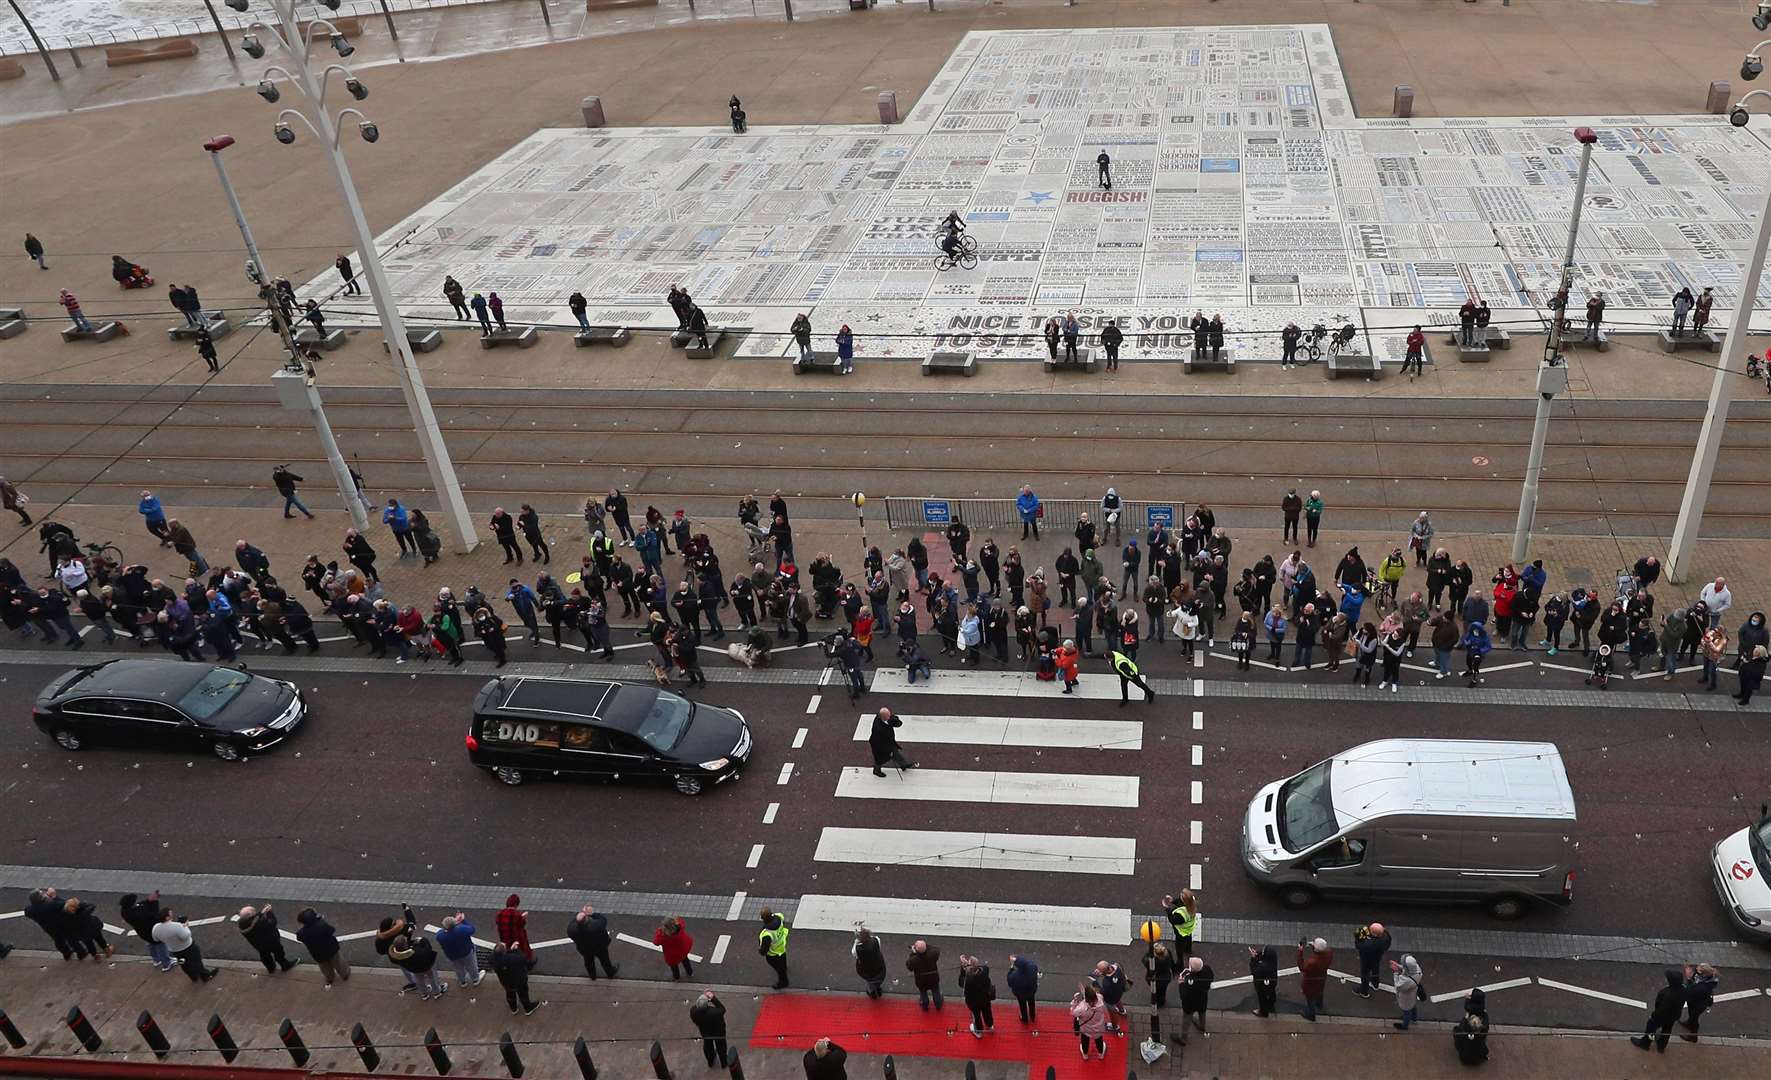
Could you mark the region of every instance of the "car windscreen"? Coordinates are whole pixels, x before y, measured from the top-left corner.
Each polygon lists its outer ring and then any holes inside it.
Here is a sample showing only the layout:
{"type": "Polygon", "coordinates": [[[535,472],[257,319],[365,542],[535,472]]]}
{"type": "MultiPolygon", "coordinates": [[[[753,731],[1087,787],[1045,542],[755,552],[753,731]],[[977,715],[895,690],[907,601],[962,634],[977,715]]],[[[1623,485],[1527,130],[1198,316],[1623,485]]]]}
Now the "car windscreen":
{"type": "Polygon", "coordinates": [[[639,722],[636,734],[654,749],[662,751],[671,749],[679,742],[688,727],[694,706],[686,699],[670,693],[658,693],[654,699],[645,715],[639,722]]]}
{"type": "Polygon", "coordinates": [[[1277,807],[1277,822],[1279,837],[1286,849],[1293,852],[1303,852],[1332,837],[1339,830],[1333,807],[1329,774],[1331,762],[1324,761],[1284,783],[1278,792],[1277,807]]]}
{"type": "Polygon", "coordinates": [[[252,675],[225,668],[216,668],[207,674],[175,703],[184,714],[199,722],[205,722],[218,713],[237,697],[251,683],[252,675]]]}

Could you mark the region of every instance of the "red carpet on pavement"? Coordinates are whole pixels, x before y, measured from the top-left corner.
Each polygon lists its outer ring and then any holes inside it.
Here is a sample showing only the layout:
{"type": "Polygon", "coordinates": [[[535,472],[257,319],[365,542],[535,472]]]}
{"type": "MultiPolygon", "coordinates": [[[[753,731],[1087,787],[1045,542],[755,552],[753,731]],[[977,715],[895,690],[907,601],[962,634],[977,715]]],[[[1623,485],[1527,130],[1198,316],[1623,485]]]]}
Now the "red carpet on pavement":
{"type": "Polygon", "coordinates": [[[1125,1076],[1129,1040],[1108,1036],[1106,1059],[1081,1060],[1078,1039],[1072,1032],[1067,1009],[1058,1003],[1040,1004],[1037,1024],[1021,1024],[1013,1001],[994,1003],[995,1031],[978,1040],[969,1034],[970,1012],[955,998],[948,999],[944,1010],[923,1012],[913,999],[895,998],[869,999],[861,995],[786,994],[768,998],[763,1004],[749,1043],[755,1049],[809,1049],[817,1039],[828,1036],[851,1054],[860,1054],[984,1061],[1023,1061],[1029,1065],[1028,1080],[1045,1080],[1047,1067],[1055,1067],[1058,1080],[1095,1080],[1125,1076]]]}

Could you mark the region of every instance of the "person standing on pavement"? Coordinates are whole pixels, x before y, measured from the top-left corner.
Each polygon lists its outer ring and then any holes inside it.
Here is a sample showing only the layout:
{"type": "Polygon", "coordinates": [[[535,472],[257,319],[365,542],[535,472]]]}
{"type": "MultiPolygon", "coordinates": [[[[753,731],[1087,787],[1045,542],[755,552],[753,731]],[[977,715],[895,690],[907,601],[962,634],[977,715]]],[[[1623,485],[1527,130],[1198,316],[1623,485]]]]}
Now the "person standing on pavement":
{"type": "Polygon", "coordinates": [[[1733,697],[1741,707],[1750,704],[1752,696],[1761,686],[1767,666],[1768,652],[1767,647],[1762,644],[1752,647],[1752,654],[1739,665],[1739,679],[1740,693],[1733,697]]]}
{"type": "Polygon", "coordinates": [[[451,303],[453,314],[456,318],[466,320],[469,316],[469,309],[465,299],[464,289],[452,275],[446,275],[442,288],[445,298],[451,303]]]}
{"type": "Polygon", "coordinates": [[[1714,994],[1719,982],[1719,971],[1708,963],[1700,963],[1694,967],[1688,964],[1684,969],[1684,992],[1687,1018],[1680,1021],[1680,1025],[1689,1033],[1680,1035],[1681,1040],[1692,1043],[1698,1042],[1699,1018],[1714,1003],[1714,994]]]}
{"type": "Polygon", "coordinates": [[[727,1031],[725,1019],[726,1008],[712,989],[703,992],[690,1009],[689,1016],[701,1037],[703,1050],[709,1068],[726,1067],[728,1063],[727,1031]]]}
{"type": "Polygon", "coordinates": [[[940,947],[931,945],[924,940],[918,939],[911,944],[905,965],[912,975],[914,984],[918,992],[920,1008],[928,1012],[932,1001],[934,1009],[941,1010],[944,1002],[939,974],[940,947]]]}
{"type": "Polygon", "coordinates": [[[94,329],[92,324],[84,314],[81,306],[76,296],[64,288],[59,294],[58,301],[66,310],[75,330],[85,333],[92,333],[94,329]]]}
{"type": "Polygon", "coordinates": [[[517,518],[517,525],[531,549],[532,559],[544,565],[551,563],[550,550],[544,539],[537,512],[530,504],[523,503],[517,518]]]}
{"type": "Polygon", "coordinates": [[[531,967],[534,963],[534,953],[529,941],[527,922],[527,912],[521,909],[521,899],[519,894],[513,893],[507,897],[504,907],[499,910],[495,918],[495,923],[500,942],[520,953],[531,967]]]}
{"type": "Polygon", "coordinates": [[[1488,1028],[1488,1017],[1485,1005],[1485,993],[1479,988],[1474,988],[1466,996],[1463,1008],[1463,1016],[1453,1029],[1454,1050],[1463,1065],[1479,1065],[1488,1060],[1487,1036],[1488,1028]]]}
{"type": "Polygon", "coordinates": [[[1191,955],[1192,944],[1198,930],[1200,918],[1197,900],[1191,889],[1183,889],[1179,896],[1167,895],[1163,896],[1163,906],[1167,913],[1175,936],[1176,952],[1182,960],[1191,955]]]}
{"type": "Polygon", "coordinates": [[[494,972],[505,992],[506,1000],[510,1010],[514,1014],[520,1010],[525,1015],[533,1014],[538,1008],[546,1004],[545,1000],[538,1002],[532,1001],[529,995],[529,963],[522,953],[502,942],[494,947],[491,961],[494,972]]]}
{"type": "Polygon", "coordinates": [[[798,313],[790,324],[790,333],[797,345],[800,361],[810,363],[814,354],[811,346],[812,328],[809,317],[804,313],[798,313]]]}
{"type": "Polygon", "coordinates": [[[1021,1023],[1031,1023],[1036,1021],[1036,999],[1038,987],[1039,969],[1037,962],[1031,957],[1012,953],[1009,958],[1009,969],[1005,978],[1011,993],[1016,997],[1021,1023]]]}
{"type": "Polygon", "coordinates": [[[363,291],[362,287],[357,278],[351,262],[346,254],[340,252],[335,259],[334,266],[344,283],[343,294],[348,295],[361,295],[363,291]]]}
{"type": "Polygon", "coordinates": [[[341,948],[334,929],[313,907],[302,909],[297,918],[299,928],[295,937],[308,951],[324,978],[326,987],[331,987],[335,981],[349,981],[350,965],[342,955],[341,948]]]}
{"type": "Polygon", "coordinates": [[[1091,1046],[1103,1062],[1107,1056],[1105,1038],[1108,1028],[1108,1012],[1096,988],[1091,982],[1085,980],[1079,984],[1078,992],[1073,996],[1069,1010],[1074,1029],[1080,1038],[1081,1056],[1084,1061],[1089,1061],[1091,1046]]]}
{"type": "Polygon", "coordinates": [[[192,982],[206,983],[219,974],[219,969],[205,967],[201,951],[187,926],[185,917],[176,917],[170,907],[162,910],[160,923],[153,929],[153,939],[165,946],[182,967],[192,982]]]}
{"type": "Polygon", "coordinates": [[[1100,992],[1102,1002],[1108,1015],[1107,1031],[1125,1038],[1128,1013],[1123,1003],[1123,997],[1129,983],[1120,965],[1103,960],[1094,965],[1090,979],[1100,992]]]}
{"type": "Polygon", "coordinates": [[[1173,1037],[1175,1044],[1183,1046],[1187,1045],[1186,1028],[1188,1023],[1192,1023],[1201,1034],[1205,1034],[1205,1018],[1209,1003],[1209,995],[1214,976],[1212,969],[1200,956],[1191,956],[1180,976],[1180,1002],[1183,1016],[1179,1031],[1173,1037]]]}
{"type": "Polygon", "coordinates": [[[1104,328],[1100,331],[1099,340],[1106,357],[1105,370],[1110,372],[1119,370],[1118,352],[1123,340],[1123,333],[1117,325],[1116,320],[1109,320],[1104,328]]]}
{"type": "Polygon", "coordinates": [[[62,904],[54,887],[32,891],[27,898],[25,916],[42,929],[65,960],[86,958],[86,950],[69,931],[62,904]]]}
{"type": "Polygon", "coordinates": [[[1029,531],[1035,540],[1039,539],[1038,522],[1043,515],[1043,508],[1040,501],[1030,485],[1024,485],[1016,499],[1016,508],[1023,525],[1023,540],[1028,539],[1029,531]]]}
{"type": "Polygon", "coordinates": [[[1279,969],[1276,948],[1270,945],[1248,947],[1248,966],[1251,980],[1256,996],[1256,1007],[1253,1014],[1257,1017],[1267,1017],[1276,1010],[1277,985],[1279,969]]]}
{"type": "Polygon", "coordinates": [[[19,515],[21,527],[33,524],[33,520],[29,513],[24,509],[24,505],[30,501],[18,488],[4,477],[0,475],[0,507],[19,515]]]}
{"type": "Polygon", "coordinates": [[[67,934],[76,945],[85,949],[95,960],[102,954],[107,959],[114,955],[115,947],[105,940],[105,923],[97,916],[93,905],[76,897],[70,897],[62,902],[62,912],[67,934]]]}
{"type": "Polygon", "coordinates": [[[778,990],[787,988],[789,984],[787,953],[790,929],[784,917],[765,906],[760,913],[762,927],[758,933],[759,951],[769,966],[776,973],[777,980],[773,988],[778,990]]]}
{"type": "Polygon", "coordinates": [[[1309,496],[1304,502],[1303,509],[1306,531],[1306,547],[1315,546],[1325,505],[1319,490],[1312,490],[1309,496]]]}
{"type": "Polygon", "coordinates": [[[987,964],[977,957],[961,955],[958,980],[967,1006],[971,1013],[971,1021],[968,1031],[976,1038],[981,1039],[986,1032],[993,1032],[994,1021],[991,1003],[996,995],[987,964]]]}
{"type": "Polygon", "coordinates": [[[167,946],[154,938],[153,932],[161,917],[161,906],[159,902],[159,892],[155,890],[144,898],[132,893],[122,895],[119,905],[122,921],[147,945],[151,961],[158,970],[169,973],[175,966],[167,946]]]}
{"type": "Polygon", "coordinates": [[[286,954],[272,905],[268,903],[257,909],[249,905],[241,908],[236,924],[242,936],[256,951],[259,959],[269,974],[288,971],[300,963],[299,959],[291,959],[286,954]]]}
{"type": "Polygon", "coordinates": [[[846,1050],[827,1037],[818,1039],[803,1055],[802,1062],[807,1080],[848,1080],[845,1064],[847,1055],[846,1050]]]}
{"type": "Polygon", "coordinates": [[[593,905],[585,904],[567,926],[567,935],[579,952],[590,980],[594,981],[598,979],[596,967],[600,964],[606,976],[612,979],[618,976],[620,966],[612,963],[609,952],[612,941],[605,916],[595,911],[593,905]]]}
{"type": "Polygon", "coordinates": [[[24,249],[28,257],[35,261],[41,270],[49,270],[45,260],[45,250],[41,241],[31,233],[27,232],[24,238],[24,249]]]}
{"type": "Polygon", "coordinates": [[[864,926],[857,926],[851,949],[857,975],[863,980],[866,988],[865,993],[869,998],[877,999],[883,996],[883,985],[887,975],[887,968],[880,939],[864,926]]]}
{"type": "Polygon", "coordinates": [[[1684,974],[1682,970],[1669,967],[1663,972],[1666,984],[1657,993],[1642,1035],[1631,1039],[1631,1043],[1643,1051],[1647,1051],[1652,1047],[1663,1054],[1668,1044],[1673,1025],[1679,1020],[1685,1008],[1684,974]]]}
{"type": "Polygon", "coordinates": [[[1154,942],[1142,959],[1145,972],[1146,985],[1150,993],[1153,1007],[1158,1010],[1166,1008],[1168,989],[1175,979],[1176,965],[1174,955],[1165,942],[1154,942]]]}
{"type": "Polygon", "coordinates": [[[457,976],[458,986],[463,989],[477,984],[485,977],[478,964],[476,944],[473,939],[476,929],[463,912],[444,917],[436,937],[437,945],[457,976]]]}
{"type": "Polygon", "coordinates": [[[1300,974],[1300,990],[1304,999],[1303,1019],[1314,1022],[1318,1012],[1325,1012],[1324,1000],[1328,971],[1333,961],[1334,953],[1324,938],[1319,937],[1311,941],[1300,941],[1297,950],[1297,964],[1300,974]]]}
{"type": "Polygon", "coordinates": [[[694,943],[681,917],[667,917],[654,932],[653,943],[660,947],[663,959],[670,970],[673,981],[679,980],[682,975],[693,976],[694,972],[690,956],[694,943]]]}
{"type": "Polygon", "coordinates": [[[507,331],[508,327],[504,317],[504,307],[502,299],[495,291],[490,291],[487,297],[487,305],[493,318],[497,322],[499,332],[507,331]]]}
{"type": "Polygon", "coordinates": [[[1373,922],[1369,926],[1358,928],[1355,932],[1355,947],[1359,961],[1360,984],[1353,992],[1359,997],[1369,999],[1382,978],[1383,960],[1392,943],[1392,937],[1381,923],[1373,922]]]}
{"type": "Polygon", "coordinates": [[[854,344],[853,332],[848,325],[844,323],[835,336],[835,340],[838,362],[838,373],[844,375],[851,374],[853,370],[854,344]]]}
{"type": "Polygon", "coordinates": [[[1418,1017],[1418,1006],[1423,990],[1424,976],[1420,965],[1413,955],[1405,954],[1400,963],[1391,960],[1390,967],[1394,977],[1394,987],[1397,1005],[1402,1017],[1392,1025],[1398,1030],[1406,1031],[1418,1017]]]}

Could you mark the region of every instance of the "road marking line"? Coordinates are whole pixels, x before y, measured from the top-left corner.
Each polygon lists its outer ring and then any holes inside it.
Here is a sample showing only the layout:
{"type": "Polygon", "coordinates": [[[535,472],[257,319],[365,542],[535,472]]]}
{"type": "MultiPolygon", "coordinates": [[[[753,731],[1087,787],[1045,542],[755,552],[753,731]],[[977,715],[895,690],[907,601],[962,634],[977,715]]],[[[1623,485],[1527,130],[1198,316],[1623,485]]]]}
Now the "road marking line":
{"type": "MultiPolygon", "coordinates": [[[[1337,979],[1344,983],[1358,984],[1361,980],[1358,976],[1330,968],[1328,971],[1328,975],[1337,979]]],[[[1379,982],[1374,984],[1375,989],[1394,995],[1396,991],[1394,986],[1379,982]]]]}
{"type": "Polygon", "coordinates": [[[752,847],[746,863],[746,867],[752,869],[758,867],[764,850],[764,844],[758,843],[752,847]]]}
{"type": "Polygon", "coordinates": [[[1712,1000],[1717,1003],[1742,999],[1759,996],[1762,991],[1757,988],[1753,988],[1744,990],[1715,995],[1712,1000]]]}
{"type": "MultiPolygon", "coordinates": [[[[651,951],[661,953],[663,948],[654,942],[634,937],[625,933],[618,932],[614,935],[615,939],[629,944],[636,945],[651,951]]],[[[702,962],[702,956],[691,952],[687,955],[692,962],[702,962]]],[[[547,944],[556,944],[566,942],[570,939],[560,939],[559,942],[550,942],[547,944]]],[[[532,948],[540,948],[542,945],[533,945],[532,948]]]]}
{"type": "Polygon", "coordinates": [[[807,715],[815,714],[820,706],[821,700],[821,694],[813,694],[809,701],[806,710],[807,715]]]}
{"type": "MultiPolygon", "coordinates": [[[[989,697],[1004,699],[1028,698],[1055,699],[1062,698],[1062,681],[1041,681],[1031,672],[937,669],[930,678],[909,683],[902,665],[878,668],[874,673],[871,688],[877,693],[898,695],[909,694],[989,697]]],[[[1088,700],[1118,700],[1119,682],[1117,675],[1084,672],[1070,697],[1088,700]]]]}
{"type": "Polygon", "coordinates": [[[792,743],[792,748],[797,749],[803,748],[806,739],[809,733],[809,729],[805,728],[799,728],[796,732],[794,739],[792,743]]]}
{"type": "Polygon", "coordinates": [[[1136,868],[1136,840],[1131,838],[1092,836],[824,827],[813,858],[818,861],[869,864],[952,867],[977,870],[1005,870],[1132,875],[1136,868]]]}
{"type": "Polygon", "coordinates": [[[1482,670],[1481,674],[1485,676],[1488,674],[1509,670],[1533,666],[1537,662],[1531,661],[1522,661],[1491,667],[1485,666],[1482,670]]]}
{"type": "Polygon", "coordinates": [[[1536,982],[1540,985],[1622,1005],[1626,1005],[1639,1009],[1647,1009],[1647,1002],[1593,990],[1537,976],[1536,982]]]}
{"type": "Polygon", "coordinates": [[[787,784],[790,780],[794,766],[792,762],[787,762],[782,765],[777,782],[778,786],[787,784]]]}
{"type": "Polygon", "coordinates": [[[25,911],[16,911],[0,913],[0,921],[24,917],[25,911]]]}
{"type": "Polygon", "coordinates": [[[1191,844],[1197,845],[1202,843],[1202,835],[1203,825],[1202,821],[1196,820],[1192,820],[1189,827],[1191,844]]]}
{"type": "Polygon", "coordinates": [[[1204,680],[1196,678],[1193,681],[1193,697],[1204,697],[1203,690],[1204,680]]]}
{"type": "Polygon", "coordinates": [[[1193,657],[1193,666],[1196,668],[1202,668],[1204,665],[1206,650],[1202,648],[1196,650],[1193,657]]]}
{"type": "Polygon", "coordinates": [[[831,930],[851,933],[858,921],[877,932],[913,934],[920,936],[1120,945],[1132,939],[1130,909],[986,903],[937,899],[908,899],[860,896],[806,895],[800,898],[794,925],[797,930],[831,930]]]}
{"type": "Polygon", "coordinates": [[[559,946],[572,943],[570,938],[559,938],[545,941],[531,943],[531,949],[536,950],[559,946]]]}
{"type": "Polygon", "coordinates": [[[821,673],[818,684],[820,686],[826,686],[830,683],[831,669],[827,666],[821,673]]]}
{"type": "Polygon", "coordinates": [[[1425,673],[1437,674],[1437,669],[1433,667],[1410,663],[1402,663],[1401,667],[1425,673]]]}
{"type": "Polygon", "coordinates": [[[731,934],[721,934],[718,938],[714,949],[709,959],[710,964],[718,965],[722,963],[731,940],[731,934]]]}
{"type": "MultiPolygon", "coordinates": [[[[1142,750],[1143,723],[1138,721],[1066,719],[1062,718],[895,714],[902,724],[895,733],[899,743],[954,744],[1059,748],[1142,750]]],[[[855,741],[865,741],[870,737],[874,713],[860,714],[853,737],[855,741]]]]}
{"type": "Polygon", "coordinates": [[[1196,731],[1203,729],[1203,724],[1204,716],[1203,711],[1195,710],[1192,714],[1192,729],[1196,731]]]}
{"type": "MultiPolygon", "coordinates": [[[[1501,982],[1486,984],[1476,987],[1486,993],[1527,985],[1531,985],[1533,980],[1528,977],[1522,977],[1501,982]]],[[[1432,1003],[1438,1003],[1449,1000],[1460,999],[1467,995],[1472,988],[1467,987],[1460,989],[1430,996],[1428,1000],[1432,1003]]]]}
{"type": "Polygon", "coordinates": [[[367,930],[352,933],[337,935],[337,939],[341,942],[363,939],[372,937],[378,932],[375,930],[367,930]]]}
{"type": "MultiPolygon", "coordinates": [[[[1282,665],[1269,661],[1258,660],[1250,657],[1249,664],[1277,671],[1287,671],[1282,665]]],[[[1214,658],[1235,662],[1239,659],[1233,655],[1213,652],[1211,654],[1214,658]]],[[[1215,985],[1224,985],[1224,980],[1217,980],[1215,985]]],[[[1247,981],[1246,977],[1243,981],[1247,981]]]]}
{"type": "Polygon", "coordinates": [[[1591,669],[1542,661],[1538,661],[1538,666],[1548,668],[1557,669],[1582,674],[1588,674],[1591,669]]]}
{"type": "Polygon", "coordinates": [[[780,803],[775,802],[768,804],[762,819],[762,824],[773,824],[780,808],[780,803]]]}
{"type": "Polygon", "coordinates": [[[916,769],[876,778],[867,767],[844,767],[834,794],[838,797],[1034,805],[1062,805],[1131,808],[1138,806],[1139,778],[1135,776],[916,769]]]}
{"type": "Polygon", "coordinates": [[[1203,747],[1198,744],[1194,744],[1191,748],[1191,764],[1196,767],[1202,766],[1203,762],[1202,758],[1203,752],[1203,747]]]}
{"type": "Polygon", "coordinates": [[[1212,984],[1215,988],[1226,988],[1235,986],[1246,985],[1252,983],[1252,976],[1238,976],[1225,979],[1215,979],[1212,984]]]}
{"type": "Polygon", "coordinates": [[[1202,864],[1196,863],[1191,863],[1189,871],[1189,889],[1200,892],[1203,888],[1203,869],[1202,864]]]}
{"type": "Polygon", "coordinates": [[[726,921],[734,921],[738,919],[742,911],[743,906],[747,897],[747,893],[743,891],[737,891],[734,895],[726,916],[726,921]]]}
{"type": "Polygon", "coordinates": [[[188,927],[196,927],[237,920],[237,916],[216,916],[189,920],[184,924],[188,927]]]}
{"type": "Polygon", "coordinates": [[[1203,781],[1191,781],[1191,803],[1197,805],[1202,803],[1203,797],[1203,781]]]}
{"type": "Polygon", "coordinates": [[[105,931],[114,935],[124,936],[128,936],[131,932],[122,927],[115,926],[107,922],[101,924],[105,931]]]}

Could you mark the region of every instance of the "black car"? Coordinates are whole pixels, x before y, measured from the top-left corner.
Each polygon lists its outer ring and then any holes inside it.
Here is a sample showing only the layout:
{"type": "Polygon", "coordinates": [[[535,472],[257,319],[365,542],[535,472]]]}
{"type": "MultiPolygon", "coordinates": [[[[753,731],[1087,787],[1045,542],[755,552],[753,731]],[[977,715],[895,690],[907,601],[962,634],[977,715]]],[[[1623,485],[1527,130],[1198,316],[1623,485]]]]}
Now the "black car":
{"type": "Polygon", "coordinates": [[[511,676],[492,679],[477,692],[466,744],[471,762],[510,786],[543,776],[669,781],[681,794],[697,795],[710,786],[738,778],[750,755],[753,742],[746,721],[737,711],[694,701],[655,686],[633,683],[511,676]]]}
{"type": "Polygon", "coordinates": [[[65,750],[76,751],[98,745],[137,746],[183,750],[207,750],[223,760],[234,761],[276,746],[300,727],[309,714],[305,698],[293,683],[270,679],[221,665],[153,660],[120,659],[67,672],[39,693],[32,715],[38,726],[65,750]]]}

